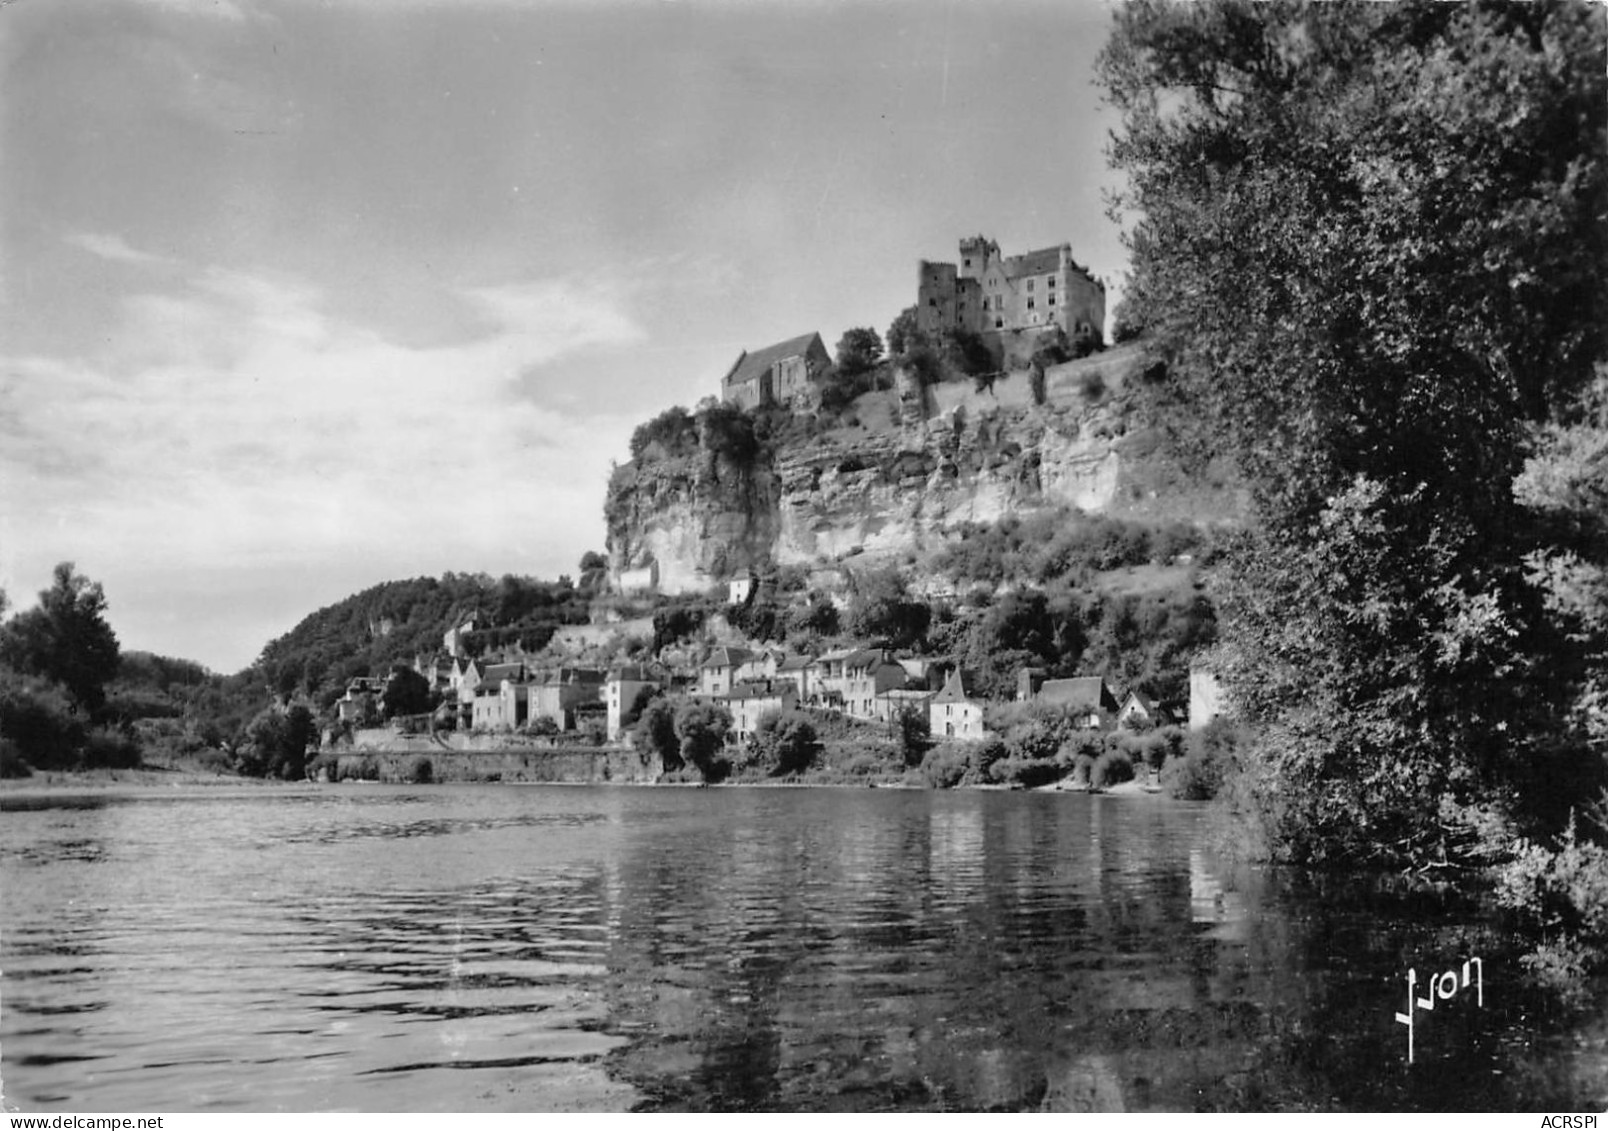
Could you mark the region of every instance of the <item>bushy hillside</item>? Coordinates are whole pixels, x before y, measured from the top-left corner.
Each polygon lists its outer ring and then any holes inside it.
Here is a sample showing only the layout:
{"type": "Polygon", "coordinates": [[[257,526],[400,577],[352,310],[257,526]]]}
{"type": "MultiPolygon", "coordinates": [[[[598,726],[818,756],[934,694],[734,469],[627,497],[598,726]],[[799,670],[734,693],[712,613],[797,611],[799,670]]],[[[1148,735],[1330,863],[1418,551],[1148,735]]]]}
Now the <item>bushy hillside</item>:
{"type": "Polygon", "coordinates": [[[464,637],[464,647],[472,654],[516,646],[532,652],[545,646],[560,626],[587,623],[590,600],[602,576],[601,561],[588,556],[580,586],[563,576],[556,583],[509,575],[496,580],[485,574],[455,574],[382,583],[308,615],[293,630],[267,644],[255,666],[267,688],[281,696],[306,695],[321,707],[329,706],[353,677],[385,672],[393,663],[412,663],[416,655],[432,656],[440,650],[444,633],[472,621],[474,629],[464,637]]]}

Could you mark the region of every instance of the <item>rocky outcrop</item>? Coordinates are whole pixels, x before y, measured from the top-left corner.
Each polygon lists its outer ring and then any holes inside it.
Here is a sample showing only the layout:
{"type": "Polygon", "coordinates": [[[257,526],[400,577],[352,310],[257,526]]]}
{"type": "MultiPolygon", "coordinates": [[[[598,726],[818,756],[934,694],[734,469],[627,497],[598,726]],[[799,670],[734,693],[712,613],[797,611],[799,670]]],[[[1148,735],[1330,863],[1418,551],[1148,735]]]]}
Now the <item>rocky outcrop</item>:
{"type": "Polygon", "coordinates": [[[1035,404],[1027,374],[1016,374],[982,393],[969,384],[923,389],[902,373],[893,391],[878,394],[887,404],[857,406],[860,417],[886,418],[886,428],[820,430],[765,447],[752,467],[737,467],[705,450],[675,459],[645,458],[618,469],[610,486],[607,514],[611,567],[617,572],[657,562],[660,591],[671,593],[703,588],[744,570],[792,564],[817,566],[857,553],[879,556],[919,554],[968,524],[994,521],[1007,514],[1065,505],[1098,514],[1122,502],[1133,449],[1134,402],[1130,385],[1145,363],[1142,353],[1117,351],[1051,370],[1045,382],[1045,404],[1035,404]]]}

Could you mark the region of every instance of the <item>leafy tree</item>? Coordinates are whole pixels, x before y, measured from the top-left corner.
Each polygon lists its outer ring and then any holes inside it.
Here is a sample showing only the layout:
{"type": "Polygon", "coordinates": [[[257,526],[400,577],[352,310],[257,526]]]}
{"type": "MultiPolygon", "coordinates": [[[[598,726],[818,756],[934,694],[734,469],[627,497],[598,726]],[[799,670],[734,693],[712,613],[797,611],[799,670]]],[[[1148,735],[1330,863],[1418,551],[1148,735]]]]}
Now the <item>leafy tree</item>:
{"type": "Polygon", "coordinates": [[[903,309],[890,325],[886,335],[886,344],[888,355],[894,358],[900,358],[920,342],[924,341],[924,337],[918,328],[916,307],[912,306],[903,309]]]}
{"type": "Polygon", "coordinates": [[[680,742],[675,725],[676,713],[674,706],[667,700],[661,697],[652,700],[642,710],[635,729],[635,744],[641,749],[659,756],[665,771],[675,771],[683,765],[680,742]]]}
{"type": "Polygon", "coordinates": [[[756,726],[752,742],[762,756],[773,759],[778,774],[799,773],[809,768],[823,748],[816,730],[807,713],[795,710],[770,712],[763,716],[756,726]]]}
{"type": "Polygon", "coordinates": [[[397,665],[392,670],[381,697],[381,704],[384,715],[390,717],[424,714],[432,710],[436,704],[433,690],[428,680],[421,674],[410,667],[397,665]]]}
{"type": "Polygon", "coordinates": [[[76,573],[72,562],[62,562],[55,567],[53,585],[39,594],[39,605],[13,618],[0,629],[0,658],[24,674],[44,676],[63,685],[77,705],[95,715],[105,703],[105,685],[116,676],[119,664],[119,641],[105,619],[106,602],[101,586],[76,573]]]}
{"type": "Polygon", "coordinates": [[[719,756],[732,729],[732,719],[727,711],[710,703],[690,702],[682,706],[674,715],[674,733],[680,745],[681,757],[694,765],[711,781],[723,776],[724,762],[719,756]]]}
{"type": "Polygon", "coordinates": [[[306,749],[317,737],[316,721],[310,709],[301,703],[282,710],[277,707],[270,707],[259,713],[247,727],[243,740],[237,750],[237,767],[243,775],[259,777],[276,777],[286,780],[298,780],[306,776],[306,749]]]}
{"type": "Polygon", "coordinates": [[[695,448],[697,443],[697,428],[692,415],[683,406],[673,406],[634,430],[630,443],[632,460],[640,460],[655,445],[661,453],[671,456],[682,454],[695,448]]]}
{"type": "Polygon", "coordinates": [[[855,589],[848,612],[848,631],[855,636],[867,640],[880,640],[893,649],[914,648],[925,635],[932,612],[925,602],[910,597],[904,579],[894,570],[881,570],[864,573],[855,579],[855,589]]]}
{"type": "Polygon", "coordinates": [[[696,416],[703,448],[717,457],[723,457],[739,467],[750,467],[759,455],[761,446],[755,431],[753,417],[738,405],[720,401],[710,397],[700,403],[696,416]]]}
{"type": "Polygon", "coordinates": [[[1159,398],[1173,400],[1237,461],[1257,507],[1258,527],[1232,548],[1223,590],[1223,671],[1233,701],[1262,728],[1256,750],[1244,760],[1244,790],[1282,853],[1300,860],[1420,862],[1467,857],[1467,820],[1443,818],[1496,798],[1523,819],[1536,771],[1555,749],[1568,681],[1557,679],[1558,633],[1524,567],[1538,534],[1512,493],[1532,423],[1567,408],[1604,351],[1605,164],[1600,141],[1608,121],[1608,53],[1599,19],[1584,5],[1263,5],[1233,0],[1186,5],[1140,0],[1122,8],[1099,69],[1121,121],[1110,155],[1128,181],[1135,316],[1171,358],[1159,398]]]}
{"type": "Polygon", "coordinates": [[[847,330],[837,344],[835,362],[840,373],[850,376],[860,374],[874,367],[883,355],[883,342],[876,330],[868,327],[860,327],[847,330]]]}
{"type": "Polygon", "coordinates": [[[977,377],[994,374],[998,367],[994,355],[980,335],[963,327],[946,327],[940,335],[942,357],[951,369],[968,376],[977,377]]]}
{"type": "Polygon", "coordinates": [[[920,766],[931,743],[930,715],[926,707],[906,706],[899,711],[895,721],[903,763],[908,767],[920,766]]]}
{"type": "Polygon", "coordinates": [[[839,616],[837,608],[824,593],[818,591],[811,594],[807,602],[789,610],[785,619],[786,632],[790,636],[800,636],[812,634],[818,637],[835,636],[839,630],[839,616]]]}

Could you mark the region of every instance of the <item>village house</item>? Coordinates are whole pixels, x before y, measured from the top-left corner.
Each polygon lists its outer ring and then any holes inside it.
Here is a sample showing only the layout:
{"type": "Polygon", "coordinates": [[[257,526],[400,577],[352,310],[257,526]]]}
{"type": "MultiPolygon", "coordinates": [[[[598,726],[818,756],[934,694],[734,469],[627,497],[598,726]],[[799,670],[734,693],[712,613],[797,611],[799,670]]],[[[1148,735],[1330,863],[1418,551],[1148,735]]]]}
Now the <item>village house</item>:
{"type": "Polygon", "coordinates": [[[602,670],[566,666],[544,671],[531,683],[528,721],[533,722],[539,718],[550,718],[562,732],[576,729],[577,715],[589,707],[602,707],[607,676],[602,670]]]}
{"type": "Polygon", "coordinates": [[[842,708],[846,704],[848,688],[847,660],[861,649],[845,648],[826,652],[816,658],[812,667],[811,681],[813,686],[811,703],[821,706],[842,708]]]}
{"type": "Polygon", "coordinates": [[[752,738],[761,719],[768,713],[781,712],[797,705],[797,696],[792,683],[784,681],[755,681],[739,683],[727,693],[716,697],[717,701],[727,709],[732,719],[732,734],[739,743],[745,743],[752,738]]]}
{"type": "Polygon", "coordinates": [[[882,649],[860,649],[850,654],[844,661],[843,699],[845,712],[852,716],[869,719],[875,717],[875,700],[878,695],[890,690],[905,687],[906,670],[882,649]]]}
{"type": "Polygon", "coordinates": [[[1008,339],[1019,334],[1027,338],[1026,354],[1040,333],[1060,329],[1069,337],[1102,331],[1105,319],[1106,286],[1073,259],[1070,244],[1036,250],[1018,256],[1003,256],[996,242],[981,235],[959,240],[960,264],[920,261],[918,272],[917,323],[922,332],[934,336],[945,329],[959,329],[979,334],[998,360],[1018,351],[1007,349],[1008,339]]]}
{"type": "Polygon", "coordinates": [[[604,685],[604,695],[606,706],[606,735],[611,741],[617,738],[624,726],[629,725],[631,711],[639,695],[646,689],[657,690],[661,685],[647,668],[635,665],[622,665],[609,670],[604,685]]]}
{"type": "Polygon", "coordinates": [[[746,604],[750,598],[755,593],[758,583],[755,577],[750,572],[731,578],[728,583],[728,604],[732,606],[740,606],[746,604]]]}
{"type": "Polygon", "coordinates": [[[1155,701],[1138,689],[1133,689],[1128,692],[1116,714],[1116,726],[1126,729],[1138,729],[1176,725],[1178,720],[1168,707],[1155,701]]]}
{"type": "Polygon", "coordinates": [[[929,703],[929,726],[931,735],[936,738],[981,739],[987,737],[984,721],[984,703],[973,697],[966,689],[963,670],[956,668],[941,690],[933,696],[929,703]]]}
{"type": "Polygon", "coordinates": [[[816,663],[812,657],[801,655],[784,655],[776,665],[775,680],[792,682],[799,702],[808,702],[813,692],[812,672],[816,663]]]}
{"type": "MultiPolygon", "coordinates": [[[[1082,728],[1108,730],[1114,726],[1118,703],[1114,693],[1101,675],[1059,679],[1034,678],[1033,692],[1029,697],[1031,701],[1060,708],[1072,715],[1074,724],[1082,728]]],[[[1022,698],[1020,684],[1018,698],[1022,698]]]]}
{"type": "Polygon", "coordinates": [[[736,682],[744,677],[742,669],[754,659],[754,653],[742,647],[721,646],[714,649],[699,666],[698,694],[713,696],[728,694],[736,682]]]}
{"type": "Polygon", "coordinates": [[[342,697],[335,703],[337,718],[341,723],[363,723],[378,713],[378,703],[386,684],[386,679],[377,677],[356,677],[350,681],[342,697]]]}
{"type": "Polygon", "coordinates": [[[809,333],[753,352],[743,351],[722,380],[722,400],[748,410],[772,404],[805,408],[818,396],[817,380],[831,364],[831,357],[818,333],[809,333]]]}

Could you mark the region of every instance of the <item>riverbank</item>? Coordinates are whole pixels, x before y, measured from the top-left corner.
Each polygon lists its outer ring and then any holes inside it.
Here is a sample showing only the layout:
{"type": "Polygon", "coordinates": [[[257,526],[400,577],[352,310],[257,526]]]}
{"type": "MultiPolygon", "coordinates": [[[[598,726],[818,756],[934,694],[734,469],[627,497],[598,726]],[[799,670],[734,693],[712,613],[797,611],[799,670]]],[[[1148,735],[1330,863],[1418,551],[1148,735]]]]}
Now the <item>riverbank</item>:
{"type": "MultiPolygon", "coordinates": [[[[248,777],[197,769],[152,766],[133,769],[98,769],[79,771],[37,771],[29,777],[0,779],[0,795],[25,794],[224,789],[304,790],[310,787],[341,788],[339,784],[248,777]]],[[[909,775],[884,779],[845,780],[841,774],[825,774],[784,779],[731,780],[711,785],[699,782],[634,780],[629,778],[580,780],[525,778],[461,778],[428,783],[436,785],[464,784],[521,785],[546,784],[603,784],[657,786],[666,788],[857,789],[924,790],[932,787],[909,775]]],[[[1002,785],[956,786],[957,790],[981,792],[1088,793],[1087,787],[1060,782],[1028,790],[1002,785]]],[[[1162,791],[1131,780],[1099,791],[1102,795],[1118,797],[1166,796],[1162,791]]],[[[374,784],[355,780],[347,784],[374,784]]],[[[383,784],[409,784],[389,781],[383,784]]]]}

